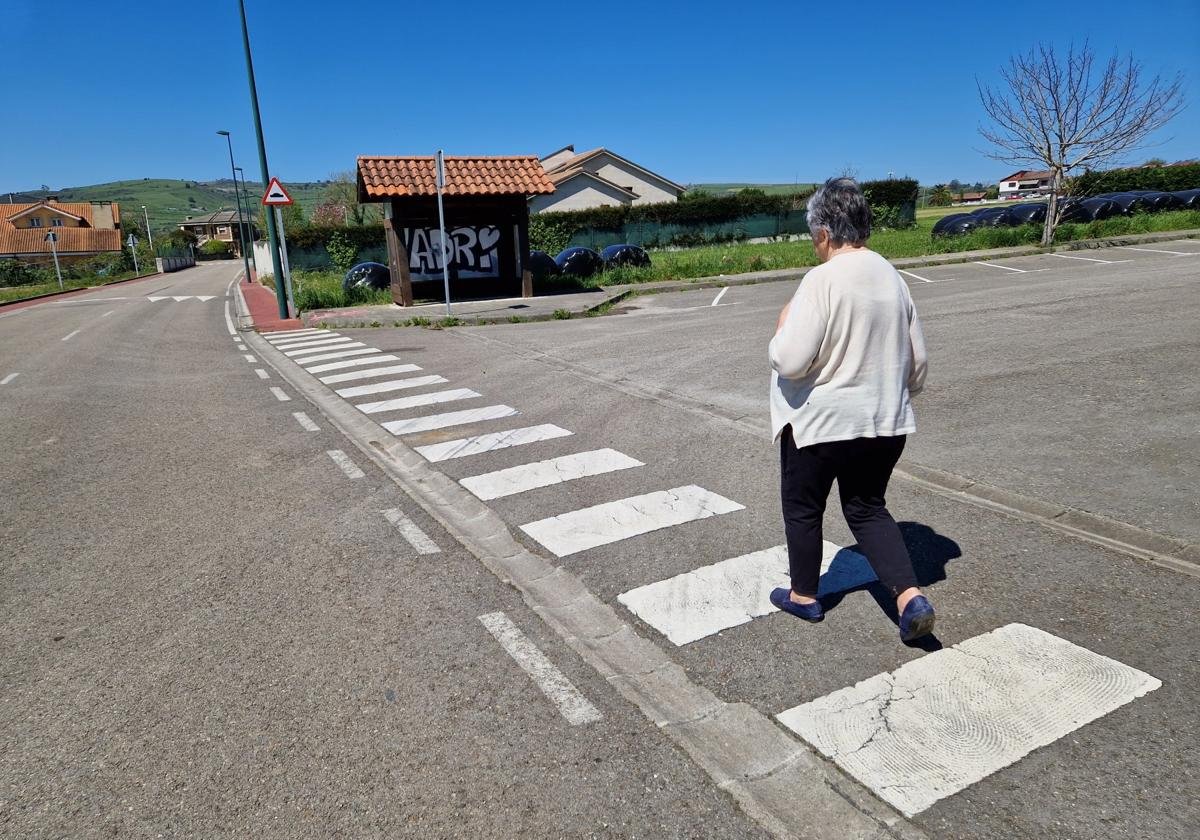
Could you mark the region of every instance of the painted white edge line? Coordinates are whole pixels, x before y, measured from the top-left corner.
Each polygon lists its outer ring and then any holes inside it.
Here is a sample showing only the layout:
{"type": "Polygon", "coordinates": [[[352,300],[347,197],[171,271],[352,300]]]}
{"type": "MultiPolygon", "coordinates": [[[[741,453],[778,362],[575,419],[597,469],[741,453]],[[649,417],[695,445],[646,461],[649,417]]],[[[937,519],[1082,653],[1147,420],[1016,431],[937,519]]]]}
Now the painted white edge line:
{"type": "Polygon", "coordinates": [[[254,363],[258,361],[256,356],[252,354],[244,354],[243,357],[246,361],[250,363],[254,363]]]}
{"type": "Polygon", "coordinates": [[[1200,256],[1200,252],[1181,252],[1158,249],[1139,248],[1128,246],[1116,246],[1119,248],[1125,250],[1181,256],[1200,256]]]}
{"type": "Polygon", "coordinates": [[[269,378],[268,372],[264,369],[260,368],[256,368],[255,371],[256,375],[261,379],[265,380],[269,378]]]}
{"type": "Polygon", "coordinates": [[[926,283],[943,282],[941,281],[935,281],[905,270],[897,269],[898,272],[906,275],[926,283]]]}
{"type": "Polygon", "coordinates": [[[348,478],[353,479],[365,478],[365,474],[351,459],[344,451],[338,449],[327,451],[327,455],[339,466],[348,478]]]}
{"type": "Polygon", "coordinates": [[[11,373],[6,376],[0,381],[0,385],[6,385],[16,379],[20,375],[19,371],[14,373],[11,373]]]}
{"type": "Polygon", "coordinates": [[[313,432],[319,432],[320,428],[306,413],[302,412],[293,412],[293,416],[301,427],[306,431],[313,432]]]}
{"type": "Polygon", "coordinates": [[[418,526],[398,509],[392,508],[381,512],[386,519],[392,524],[412,547],[420,554],[426,555],[440,553],[440,549],[434,541],[418,526]]]}
{"type": "Polygon", "coordinates": [[[81,329],[77,329],[68,334],[61,339],[62,343],[68,341],[77,335],[82,331],[82,327],[81,329]]]}
{"type": "Polygon", "coordinates": [[[282,402],[291,400],[290,396],[281,388],[277,386],[273,386],[269,389],[277,399],[282,402]]]}
{"type": "Polygon", "coordinates": [[[726,286],[718,293],[710,305],[711,306],[717,306],[723,297],[729,290],[730,287],[726,286]]]}

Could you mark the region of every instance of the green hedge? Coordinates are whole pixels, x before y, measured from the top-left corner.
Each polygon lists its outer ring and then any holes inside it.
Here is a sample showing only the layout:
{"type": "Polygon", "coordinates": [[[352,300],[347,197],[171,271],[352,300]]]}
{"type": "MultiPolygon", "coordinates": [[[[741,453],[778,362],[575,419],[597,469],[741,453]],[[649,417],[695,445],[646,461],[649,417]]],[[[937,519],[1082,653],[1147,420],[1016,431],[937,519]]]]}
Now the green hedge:
{"type": "Polygon", "coordinates": [[[386,244],[382,223],[371,225],[331,226],[304,226],[287,232],[287,243],[289,247],[304,248],[324,247],[334,233],[340,233],[347,244],[358,250],[386,244]]]}
{"type": "Polygon", "coordinates": [[[1095,195],[1103,193],[1137,190],[1148,190],[1169,192],[1196,188],[1200,188],[1200,163],[1188,165],[1141,167],[1094,172],[1087,171],[1072,180],[1072,193],[1079,195],[1095,195]]]}

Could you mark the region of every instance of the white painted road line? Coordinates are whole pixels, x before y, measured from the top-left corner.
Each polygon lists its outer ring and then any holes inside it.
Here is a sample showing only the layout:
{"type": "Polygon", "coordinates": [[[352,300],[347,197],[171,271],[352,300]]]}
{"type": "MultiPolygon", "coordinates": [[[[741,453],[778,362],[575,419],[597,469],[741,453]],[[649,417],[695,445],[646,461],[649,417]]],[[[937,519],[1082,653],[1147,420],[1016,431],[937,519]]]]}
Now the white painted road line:
{"type": "Polygon", "coordinates": [[[507,405],[494,405],[485,407],[425,416],[402,420],[383,422],[382,427],[397,436],[498,419],[519,415],[519,411],[507,405]]]}
{"type": "Polygon", "coordinates": [[[424,446],[415,447],[416,451],[431,462],[436,462],[538,442],[572,435],[573,433],[550,423],[536,426],[522,428],[470,437],[424,446]]]}
{"type": "Polygon", "coordinates": [[[228,334],[235,337],[237,334],[231,315],[231,305],[229,301],[226,301],[224,308],[224,315],[228,334]]]}
{"type": "Polygon", "coordinates": [[[448,383],[447,379],[436,374],[400,380],[393,380],[365,385],[351,387],[335,390],[336,394],[344,398],[349,398],[425,386],[435,384],[448,383]]]}
{"type": "Polygon", "coordinates": [[[114,314],[116,310],[109,310],[101,315],[100,318],[105,318],[114,314]]]}
{"type": "Polygon", "coordinates": [[[379,353],[378,349],[370,348],[345,350],[313,356],[302,359],[294,360],[299,365],[308,365],[319,362],[356,356],[369,355],[379,353]]]}
{"type": "MultiPolygon", "coordinates": [[[[332,361],[327,365],[318,365],[314,367],[307,368],[308,373],[323,373],[327,371],[340,371],[348,367],[360,367],[364,365],[373,365],[381,361],[400,361],[400,356],[393,356],[385,353],[366,359],[349,359],[345,361],[332,361]]],[[[309,364],[313,359],[305,359],[305,365],[309,364]]],[[[418,366],[417,370],[422,370],[418,366]]]]}
{"type": "Polygon", "coordinates": [[[316,432],[320,431],[320,427],[304,412],[293,412],[293,416],[301,427],[305,430],[311,432],[316,432]]]}
{"type": "Polygon", "coordinates": [[[331,450],[326,453],[342,470],[348,478],[353,479],[363,478],[365,475],[347,455],[343,450],[331,450]]]}
{"type": "Polygon", "coordinates": [[[481,397],[479,393],[469,389],[451,389],[424,394],[380,401],[355,404],[357,408],[364,413],[369,414],[418,407],[481,397]]]}
{"type": "Polygon", "coordinates": [[[440,547],[410,519],[399,510],[393,509],[381,511],[385,517],[400,533],[418,553],[427,555],[440,552],[440,547]]]}
{"type": "MultiPolygon", "coordinates": [[[[616,599],[639,618],[659,631],[676,645],[683,645],[779,611],[769,600],[770,591],[778,587],[790,587],[788,556],[785,544],[726,560],[622,593],[616,599]]],[[[818,597],[855,588],[874,581],[876,577],[866,558],[857,552],[824,541],[818,597]]]]}
{"type": "Polygon", "coordinates": [[[351,343],[353,339],[349,337],[339,336],[334,337],[323,337],[310,340],[275,344],[274,346],[286,355],[292,355],[287,351],[299,351],[304,349],[345,344],[351,343]]]}
{"type": "Polygon", "coordinates": [[[898,272],[916,279],[922,282],[929,283],[940,282],[942,281],[935,281],[918,275],[908,271],[902,270],[897,269],[898,272]]]}
{"type": "Polygon", "coordinates": [[[994,263],[978,261],[972,261],[972,264],[1018,273],[1035,273],[1047,270],[1048,269],[1021,269],[994,263]]]}
{"type": "Polygon", "coordinates": [[[11,373],[7,375],[2,379],[0,379],[0,385],[6,385],[16,379],[20,374],[19,372],[15,373],[11,373]]]}
{"type": "Polygon", "coordinates": [[[81,332],[81,329],[77,329],[62,338],[61,341],[65,342],[68,341],[81,332]]]}
{"type": "Polygon", "coordinates": [[[1057,253],[1051,253],[1049,256],[1073,260],[1085,261],[1103,264],[1112,264],[1128,262],[1132,260],[1106,260],[1066,255],[1057,253]]]}
{"type": "Polygon", "coordinates": [[[257,362],[257,358],[251,354],[244,354],[243,357],[247,362],[252,363],[257,362]]]}
{"type": "Polygon", "coordinates": [[[664,528],[743,509],[742,505],[693,484],[666,491],[660,491],[576,510],[521,526],[523,531],[557,556],[562,557],[664,528]]]}
{"type": "Polygon", "coordinates": [[[643,466],[641,462],[613,449],[608,448],[567,455],[464,478],[459,483],[482,500],[496,499],[539,488],[606,473],[643,466]]]}
{"type": "MultiPolygon", "coordinates": [[[[386,375],[414,372],[422,369],[418,366],[411,364],[402,364],[349,372],[340,374],[334,374],[319,378],[322,383],[333,384],[348,381],[352,381],[386,375]]],[[[396,356],[383,356],[370,359],[355,360],[352,364],[356,365],[369,364],[379,361],[396,360],[396,356]]],[[[349,363],[339,363],[343,366],[349,366],[349,363]]]]}
{"type": "Polygon", "coordinates": [[[347,338],[336,332],[329,332],[323,335],[307,335],[274,342],[271,344],[280,349],[293,349],[298,347],[311,345],[337,338],[347,338]]]}
{"type": "Polygon", "coordinates": [[[711,306],[717,306],[721,300],[723,296],[727,293],[730,287],[726,286],[718,293],[710,305],[711,306]]]}
{"type": "Polygon", "coordinates": [[[1200,252],[1182,252],[1159,249],[1139,248],[1128,246],[1116,246],[1121,249],[1126,250],[1130,250],[1142,252],[1155,253],[1180,256],[1200,256],[1200,252]]]}
{"type": "Polygon", "coordinates": [[[265,340],[272,342],[283,340],[290,336],[295,336],[304,334],[319,333],[325,331],[315,328],[304,328],[300,329],[272,332],[263,336],[265,340]]]}
{"type": "Polygon", "coordinates": [[[236,349],[241,352],[245,352],[247,351],[247,347],[243,344],[238,344],[236,345],[236,349]]]}
{"type": "Polygon", "coordinates": [[[603,715],[547,658],[507,617],[502,611],[478,616],[479,620],[504,649],[529,676],[543,693],[555,706],[564,719],[572,725],[581,725],[601,720],[603,715]]]}
{"type": "Polygon", "coordinates": [[[284,355],[302,364],[303,360],[296,357],[305,356],[317,353],[324,353],[333,350],[343,350],[366,346],[361,342],[356,342],[346,338],[326,341],[320,346],[283,351],[284,355]]]}
{"type": "Polygon", "coordinates": [[[273,386],[269,389],[277,399],[282,402],[291,400],[290,396],[279,387],[273,386]]]}
{"type": "Polygon", "coordinates": [[[268,372],[264,369],[260,368],[256,368],[255,372],[259,377],[261,379],[265,380],[269,378],[268,372]]]}
{"type": "Polygon", "coordinates": [[[902,665],[894,672],[882,674],[777,715],[778,720],[804,738],[851,775],[909,817],[1097,719],[1161,686],[1159,679],[1033,627],[1013,623],[902,665]]]}

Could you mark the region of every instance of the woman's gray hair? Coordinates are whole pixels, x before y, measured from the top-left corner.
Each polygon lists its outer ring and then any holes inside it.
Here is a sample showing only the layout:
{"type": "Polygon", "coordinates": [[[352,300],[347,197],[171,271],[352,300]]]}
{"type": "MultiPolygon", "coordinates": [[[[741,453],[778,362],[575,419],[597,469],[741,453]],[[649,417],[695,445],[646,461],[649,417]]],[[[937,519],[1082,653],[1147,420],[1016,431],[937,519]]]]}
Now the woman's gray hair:
{"type": "Polygon", "coordinates": [[[826,231],[835,245],[851,244],[860,245],[866,242],[871,233],[871,209],[858,184],[849,176],[828,179],[807,201],[807,222],[811,233],[820,228],[826,231]]]}

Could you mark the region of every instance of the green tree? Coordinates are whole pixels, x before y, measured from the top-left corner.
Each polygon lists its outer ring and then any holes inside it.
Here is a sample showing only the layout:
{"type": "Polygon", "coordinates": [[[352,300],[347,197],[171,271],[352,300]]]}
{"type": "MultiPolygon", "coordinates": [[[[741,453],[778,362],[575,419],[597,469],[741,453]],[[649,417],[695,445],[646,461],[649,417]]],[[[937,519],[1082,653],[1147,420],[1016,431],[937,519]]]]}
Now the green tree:
{"type": "Polygon", "coordinates": [[[930,206],[949,206],[952,202],[952,195],[946,184],[936,184],[932,189],[928,201],[930,206]]]}

